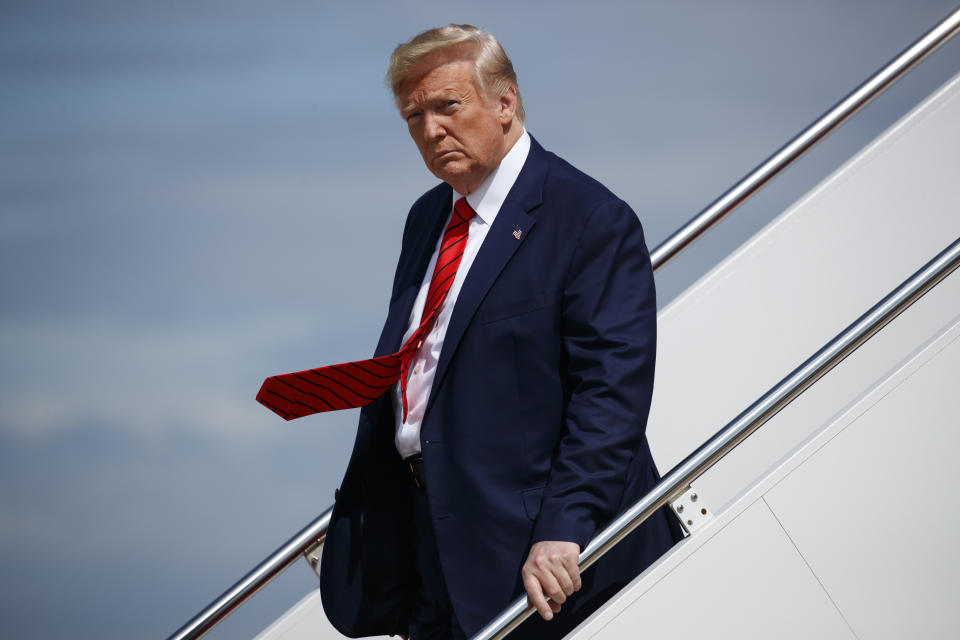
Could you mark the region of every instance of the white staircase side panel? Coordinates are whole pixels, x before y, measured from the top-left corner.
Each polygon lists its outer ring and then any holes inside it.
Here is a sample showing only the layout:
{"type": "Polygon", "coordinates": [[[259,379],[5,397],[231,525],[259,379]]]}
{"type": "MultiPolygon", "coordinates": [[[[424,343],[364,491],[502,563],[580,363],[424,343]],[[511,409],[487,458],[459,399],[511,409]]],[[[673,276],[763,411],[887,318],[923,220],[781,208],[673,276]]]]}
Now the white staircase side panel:
{"type": "Polygon", "coordinates": [[[764,497],[768,505],[861,639],[944,638],[960,636],[957,577],[960,571],[960,514],[955,505],[960,478],[956,457],[960,447],[960,393],[960,339],[955,341],[842,432],[764,497]]]}
{"type": "MultiPolygon", "coordinates": [[[[648,432],[654,456],[661,470],[666,472],[960,235],[960,79],[957,75],[660,312],[657,374],[648,432]]],[[[777,460],[802,441],[876,379],[876,372],[887,370],[935,331],[937,322],[960,311],[958,299],[941,299],[943,313],[918,316],[916,326],[889,331],[860,350],[870,354],[844,363],[831,374],[836,382],[810,391],[783,412],[793,417],[777,430],[763,429],[734,452],[738,463],[722,465],[700,479],[700,488],[715,512],[777,460]]]]}
{"type": "MultiPolygon", "coordinates": [[[[954,637],[960,625],[960,610],[955,605],[960,556],[955,544],[960,535],[960,517],[951,503],[960,481],[952,459],[960,444],[957,424],[960,413],[960,314],[911,355],[881,377],[869,390],[735,499],[720,515],[675,547],[568,636],[569,640],[624,640],[643,633],[682,629],[721,638],[751,639],[806,637],[867,640],[954,637]],[[781,626],[773,626],[770,616],[780,616],[781,626]]],[[[960,272],[951,276],[951,295],[960,291],[960,272]]],[[[904,314],[927,311],[915,307],[904,314]]]]}
{"type": "Polygon", "coordinates": [[[708,550],[696,553],[667,574],[650,590],[594,634],[571,634],[568,638],[598,638],[611,639],[703,637],[739,639],[757,638],[784,640],[857,640],[854,636],[762,499],[756,502],[711,538],[708,550]],[[719,588],[715,581],[701,579],[703,575],[724,577],[732,583],[731,588],[719,588]]]}
{"type": "Polygon", "coordinates": [[[319,587],[311,591],[292,607],[254,638],[254,640],[319,640],[339,638],[345,638],[328,621],[322,607],[319,587]]]}

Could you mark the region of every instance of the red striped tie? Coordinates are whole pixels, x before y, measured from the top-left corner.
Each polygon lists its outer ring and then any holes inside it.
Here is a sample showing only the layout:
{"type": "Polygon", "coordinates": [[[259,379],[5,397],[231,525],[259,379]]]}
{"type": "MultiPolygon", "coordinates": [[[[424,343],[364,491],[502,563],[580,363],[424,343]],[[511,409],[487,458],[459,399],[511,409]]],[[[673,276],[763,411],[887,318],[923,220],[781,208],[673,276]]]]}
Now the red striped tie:
{"type": "Polygon", "coordinates": [[[468,234],[469,220],[475,213],[463,197],[455,203],[453,214],[444,234],[424,306],[421,323],[414,333],[398,352],[385,356],[270,377],[264,381],[256,400],[287,420],[321,412],[358,407],[369,404],[400,379],[404,422],[407,415],[406,387],[410,364],[432,326],[451,287],[463,254],[468,234]]]}

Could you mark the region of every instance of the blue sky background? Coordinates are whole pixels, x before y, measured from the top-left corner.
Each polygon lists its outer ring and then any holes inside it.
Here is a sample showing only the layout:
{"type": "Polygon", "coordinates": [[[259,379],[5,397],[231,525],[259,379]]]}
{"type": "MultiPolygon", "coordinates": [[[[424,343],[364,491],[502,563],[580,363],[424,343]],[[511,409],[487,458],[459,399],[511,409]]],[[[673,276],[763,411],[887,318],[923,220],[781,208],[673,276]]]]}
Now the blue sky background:
{"type": "MultiPolygon", "coordinates": [[[[253,401],[265,375],[363,357],[372,351],[382,322],[406,210],[435,180],[422,165],[381,81],[393,45],[423,29],[453,21],[483,25],[499,36],[517,67],[531,132],[547,147],[603,181],[638,211],[652,247],[950,11],[956,0],[879,0],[473,3],[458,0],[369,3],[289,2],[0,2],[0,568],[0,638],[164,638],[331,503],[352,443],[356,410],[285,423],[253,401]]],[[[945,47],[657,277],[662,305],[960,68],[960,42],[945,47]]],[[[307,565],[300,562],[211,634],[213,638],[251,637],[317,583],[307,565]]]]}

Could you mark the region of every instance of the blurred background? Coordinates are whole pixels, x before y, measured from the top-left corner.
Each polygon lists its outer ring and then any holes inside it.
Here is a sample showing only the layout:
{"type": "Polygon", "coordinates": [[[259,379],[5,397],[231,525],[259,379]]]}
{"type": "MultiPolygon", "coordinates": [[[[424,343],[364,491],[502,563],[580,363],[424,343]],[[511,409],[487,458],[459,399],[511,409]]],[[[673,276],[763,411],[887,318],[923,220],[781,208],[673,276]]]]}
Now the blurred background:
{"type": "MultiPolygon", "coordinates": [[[[165,638],[331,503],[352,445],[357,410],[284,422],[253,401],[265,376],[367,356],[380,333],[407,208],[436,181],[423,166],[382,81],[392,47],[423,29],[453,21],[483,25],[499,37],[518,70],[530,131],[542,144],[608,185],[638,211],[652,248],[950,11],[957,0],[694,0],[670,2],[439,2],[151,1],[0,2],[0,636],[4,638],[165,638]],[[361,244],[372,259],[353,261],[361,244]]],[[[960,69],[960,41],[946,46],[656,277],[662,306],[960,69]]],[[[214,638],[252,637],[317,583],[301,561],[210,634],[214,638]]]]}

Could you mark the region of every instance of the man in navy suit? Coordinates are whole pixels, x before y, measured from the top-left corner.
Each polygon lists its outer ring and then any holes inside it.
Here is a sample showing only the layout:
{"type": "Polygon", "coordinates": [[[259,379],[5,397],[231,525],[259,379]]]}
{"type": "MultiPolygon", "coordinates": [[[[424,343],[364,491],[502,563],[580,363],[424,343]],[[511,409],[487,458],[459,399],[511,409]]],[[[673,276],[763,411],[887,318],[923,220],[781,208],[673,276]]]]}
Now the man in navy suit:
{"type": "Polygon", "coordinates": [[[395,49],[388,75],[401,114],[429,170],[443,182],[416,201],[407,218],[387,319],[375,355],[393,354],[417,331],[441,248],[441,241],[457,200],[464,197],[473,213],[453,283],[428,334],[419,342],[407,375],[406,400],[399,384],[361,410],[355,447],[337,498],[321,566],[321,588],[326,614],[340,631],[351,636],[407,634],[414,640],[470,637],[524,591],[541,616],[523,624],[512,637],[562,637],[680,538],[678,526],[664,510],[656,514],[581,577],[577,567],[578,554],[601,528],[660,480],[644,434],[654,378],[656,310],[652,272],[641,226],[631,208],[606,188],[539,145],[524,129],[524,113],[512,64],[494,37],[468,25],[452,25],[425,32],[395,49]]]}

